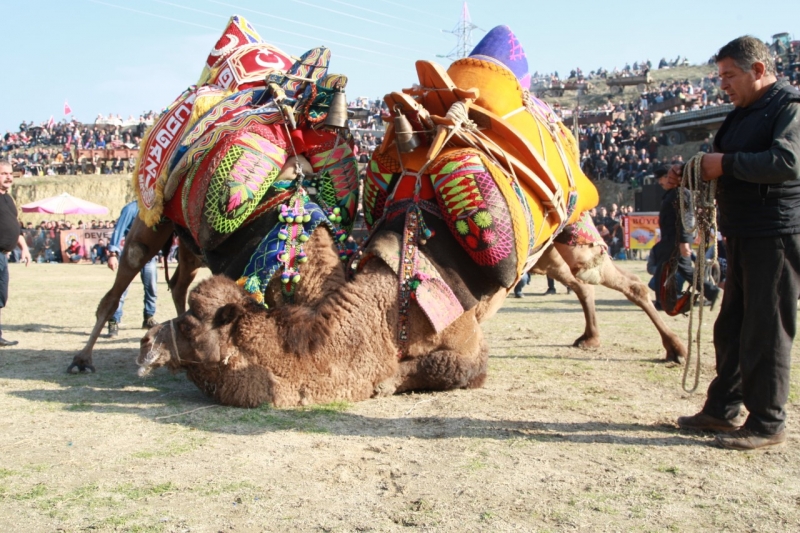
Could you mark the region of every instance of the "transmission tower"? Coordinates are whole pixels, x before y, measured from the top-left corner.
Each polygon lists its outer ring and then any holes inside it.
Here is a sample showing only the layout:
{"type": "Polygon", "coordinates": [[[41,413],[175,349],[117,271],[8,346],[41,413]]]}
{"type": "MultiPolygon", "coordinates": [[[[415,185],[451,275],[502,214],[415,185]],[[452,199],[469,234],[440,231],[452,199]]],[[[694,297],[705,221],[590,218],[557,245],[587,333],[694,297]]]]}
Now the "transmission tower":
{"type": "Polygon", "coordinates": [[[450,31],[443,30],[444,32],[454,34],[458,40],[456,47],[444,56],[439,55],[436,57],[445,57],[454,61],[466,57],[473,50],[472,37],[472,31],[476,29],[481,31],[485,31],[472,23],[466,1],[463,4],[461,17],[454,29],[450,31]]]}

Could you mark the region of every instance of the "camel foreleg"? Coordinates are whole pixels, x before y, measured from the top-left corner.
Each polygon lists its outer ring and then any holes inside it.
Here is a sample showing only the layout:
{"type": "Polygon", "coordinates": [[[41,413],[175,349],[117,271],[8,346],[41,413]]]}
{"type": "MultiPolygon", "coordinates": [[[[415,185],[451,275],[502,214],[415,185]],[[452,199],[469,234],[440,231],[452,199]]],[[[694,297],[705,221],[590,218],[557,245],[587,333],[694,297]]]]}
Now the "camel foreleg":
{"type": "Polygon", "coordinates": [[[193,253],[190,248],[185,245],[182,239],[179,239],[178,258],[178,264],[171,278],[169,279],[168,284],[177,315],[183,314],[186,310],[186,305],[188,289],[195,278],[199,269],[203,266],[202,260],[193,253]]]}
{"type": "Polygon", "coordinates": [[[650,290],[638,277],[617,267],[608,255],[605,255],[601,273],[603,286],[619,291],[630,301],[638,306],[646,313],[661,336],[662,344],[666,350],[665,360],[669,362],[683,363],[686,356],[686,348],[676,334],[669,329],[650,299],[650,290]]]}
{"type": "Polygon", "coordinates": [[[119,259],[119,264],[113,286],[102,298],[96,310],[96,321],[86,345],[79,353],[75,355],[72,362],[67,369],[67,373],[72,373],[90,371],[95,372],[92,357],[92,350],[105,324],[111,317],[118,307],[121,296],[146,263],[155,256],[172,233],[172,225],[164,224],[155,229],[149,228],[138,217],[133,223],[126,237],[126,244],[119,259]]]}

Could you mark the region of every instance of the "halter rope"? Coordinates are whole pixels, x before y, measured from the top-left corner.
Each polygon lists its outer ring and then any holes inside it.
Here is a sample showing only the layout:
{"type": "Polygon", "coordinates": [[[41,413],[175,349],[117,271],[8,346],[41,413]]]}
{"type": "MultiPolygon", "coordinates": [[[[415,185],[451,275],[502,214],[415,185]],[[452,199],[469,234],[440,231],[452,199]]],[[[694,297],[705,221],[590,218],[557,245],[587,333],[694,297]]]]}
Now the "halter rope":
{"type": "MultiPolygon", "coordinates": [[[[704,287],[702,282],[705,278],[706,268],[706,252],[708,245],[709,236],[713,233],[715,240],[717,235],[715,198],[716,192],[716,180],[706,181],[702,180],[702,165],[703,153],[698,153],[689,160],[684,167],[681,182],[681,186],[689,191],[694,205],[694,218],[688,211],[683,193],[679,193],[679,205],[682,224],[687,231],[691,233],[697,230],[699,234],[699,240],[697,254],[697,265],[695,269],[690,289],[690,294],[688,332],[688,346],[686,362],[683,370],[682,383],[683,390],[688,393],[693,393],[698,389],[701,364],[701,336],[703,320],[704,287]],[[687,389],[687,381],[692,355],[692,331],[695,296],[698,292],[701,304],[698,314],[698,322],[696,336],[697,350],[695,368],[694,383],[691,389],[687,389]],[[698,290],[698,280],[702,281],[698,290]]],[[[716,263],[718,251],[715,246],[712,264],[716,263]]]]}
{"type": "Polygon", "coordinates": [[[172,347],[174,351],[179,366],[181,364],[181,360],[178,349],[176,340],[176,336],[174,324],[175,318],[169,321],[171,337],[172,347]]]}

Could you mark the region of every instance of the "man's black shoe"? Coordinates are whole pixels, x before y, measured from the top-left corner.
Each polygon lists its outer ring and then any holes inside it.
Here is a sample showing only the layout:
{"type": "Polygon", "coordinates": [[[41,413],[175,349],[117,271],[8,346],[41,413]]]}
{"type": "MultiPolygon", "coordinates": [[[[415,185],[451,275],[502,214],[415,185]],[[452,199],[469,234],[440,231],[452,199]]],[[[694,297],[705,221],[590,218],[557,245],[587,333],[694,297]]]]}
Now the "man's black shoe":
{"type": "Polygon", "coordinates": [[[112,320],[111,319],[108,323],[108,330],[107,337],[116,337],[119,333],[119,325],[116,321],[112,320]]]}
{"type": "Polygon", "coordinates": [[[741,413],[732,419],[720,419],[702,412],[689,416],[682,416],[677,419],[677,424],[680,429],[696,431],[733,432],[739,430],[746,420],[746,416],[741,413]]]}
{"type": "Polygon", "coordinates": [[[0,347],[6,347],[13,346],[18,344],[18,341],[10,341],[0,337],[0,347]]]}
{"type": "Polygon", "coordinates": [[[158,325],[159,323],[152,316],[149,316],[145,317],[142,325],[142,329],[150,329],[158,325]]]}
{"type": "Polygon", "coordinates": [[[729,433],[718,434],[715,438],[715,441],[718,446],[728,449],[748,451],[769,447],[783,445],[786,441],[786,434],[784,430],[777,434],[763,434],[752,431],[745,428],[741,428],[737,430],[729,433]]]}
{"type": "Polygon", "coordinates": [[[548,288],[544,293],[544,295],[555,295],[556,293],[556,289],[554,288],[548,288]]]}

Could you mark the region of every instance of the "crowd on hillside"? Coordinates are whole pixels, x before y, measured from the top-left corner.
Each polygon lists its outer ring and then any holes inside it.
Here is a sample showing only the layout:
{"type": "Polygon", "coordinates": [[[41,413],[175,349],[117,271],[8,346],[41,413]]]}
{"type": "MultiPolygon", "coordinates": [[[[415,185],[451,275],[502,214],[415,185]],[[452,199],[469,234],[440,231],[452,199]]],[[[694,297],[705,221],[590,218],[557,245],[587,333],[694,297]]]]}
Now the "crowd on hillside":
{"type": "MultiPolygon", "coordinates": [[[[719,89],[719,78],[711,73],[696,84],[687,79],[649,86],[640,96],[638,103],[614,102],[611,98],[604,104],[594,109],[579,109],[581,117],[592,116],[596,119],[579,128],[582,165],[589,176],[596,179],[606,178],[636,186],[641,184],[661,162],[655,158],[656,147],[665,140],[646,132],[655,111],[664,115],[700,109],[725,103],[728,98],[719,89]]],[[[82,124],[74,120],[55,123],[51,120],[37,124],[22,121],[17,132],[6,131],[0,144],[0,155],[11,162],[14,169],[24,175],[47,175],[97,172],[104,173],[129,173],[135,164],[134,158],[118,157],[104,161],[79,156],[78,150],[101,150],[113,148],[138,149],[146,128],[155,119],[155,113],[151,111],[134,118],[123,119],[119,114],[98,115],[94,124],[82,124]]],[[[389,112],[384,101],[361,97],[349,103],[351,114],[348,124],[354,133],[357,159],[366,161],[382,139],[383,116],[389,112]]],[[[579,68],[572,69],[567,79],[582,81],[646,75],[654,66],[649,59],[626,64],[621,70],[600,68],[586,74],[579,68]]],[[[800,66],[793,60],[787,66],[776,55],[776,69],[796,85],[800,85],[800,66]]],[[[561,80],[558,72],[545,74],[535,72],[532,77],[532,87],[551,84],[561,80]]],[[[663,69],[687,65],[687,58],[678,57],[673,60],[661,59],[656,68],[663,69]]],[[[554,110],[570,125],[573,110],[561,108],[555,103],[554,110]]]]}
{"type": "MultiPolygon", "coordinates": [[[[717,106],[726,102],[727,96],[719,90],[719,80],[717,74],[710,74],[695,84],[686,79],[668,83],[664,82],[641,93],[638,102],[610,101],[596,109],[580,113],[582,117],[592,116],[597,119],[591,124],[583,124],[578,128],[582,167],[587,175],[594,179],[610,179],[619,183],[627,183],[634,187],[641,186],[652,174],[653,169],[669,161],[659,161],[656,156],[659,145],[666,144],[664,135],[654,135],[648,132],[656,110],[664,116],[677,113],[717,106]]],[[[563,110],[555,103],[554,108],[562,117],[568,125],[572,124],[571,116],[572,110],[563,110]]],[[[707,141],[700,149],[710,151],[710,145],[707,141]]]]}
{"type": "MultiPolygon", "coordinates": [[[[55,122],[51,119],[37,124],[23,121],[16,132],[6,131],[0,143],[0,155],[12,163],[13,169],[24,175],[47,175],[85,173],[90,170],[94,171],[98,161],[79,157],[77,150],[98,150],[123,148],[138,149],[145,130],[154,121],[155,113],[151,111],[140,115],[137,120],[131,116],[124,122],[119,115],[98,116],[94,124],[82,124],[76,120],[55,122]]],[[[108,173],[128,172],[132,164],[128,159],[119,158],[103,166],[103,172],[108,173]]]]}
{"type": "MultiPolygon", "coordinates": [[[[621,104],[616,107],[615,119],[598,124],[579,126],[579,147],[581,155],[581,167],[586,175],[593,179],[609,179],[619,183],[626,183],[633,187],[641,186],[652,176],[654,169],[661,165],[681,162],[680,155],[673,160],[658,160],[658,148],[662,143],[657,136],[650,134],[644,126],[643,111],[631,103],[626,106],[621,104]]],[[[700,151],[711,152],[710,137],[700,145],[700,151]]]]}

